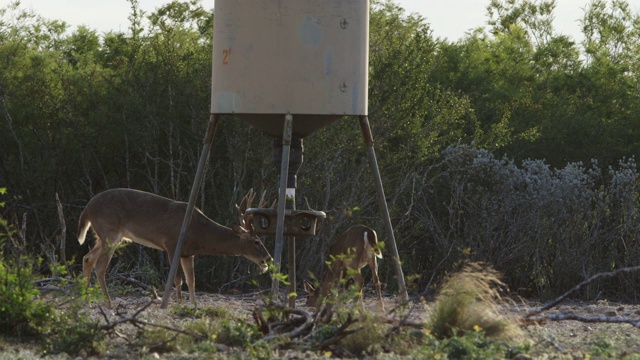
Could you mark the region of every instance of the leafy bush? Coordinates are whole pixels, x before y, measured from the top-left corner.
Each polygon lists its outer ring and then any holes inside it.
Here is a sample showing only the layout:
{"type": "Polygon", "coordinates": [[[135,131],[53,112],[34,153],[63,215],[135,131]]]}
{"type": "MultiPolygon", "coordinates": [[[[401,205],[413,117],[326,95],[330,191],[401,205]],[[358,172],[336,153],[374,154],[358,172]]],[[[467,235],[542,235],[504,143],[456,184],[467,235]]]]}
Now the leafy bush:
{"type": "MultiPolygon", "coordinates": [[[[52,311],[52,307],[38,299],[39,291],[35,288],[33,269],[38,262],[28,257],[20,254],[24,252],[23,248],[17,249],[21,243],[16,237],[15,227],[10,224],[0,215],[0,334],[19,337],[39,335],[51,320],[50,315],[52,311]],[[9,254],[5,254],[5,249],[9,250],[9,254]]],[[[6,188],[0,188],[0,194],[5,194],[6,188]]],[[[4,202],[0,202],[0,207],[4,207],[4,202]]]]}
{"type": "MultiPolygon", "coordinates": [[[[92,295],[87,292],[83,281],[78,282],[76,291],[82,296],[64,300],[72,305],[63,310],[42,299],[39,291],[36,287],[37,277],[33,270],[41,263],[25,255],[12,258],[0,251],[0,335],[11,337],[17,336],[21,340],[33,338],[41,338],[45,353],[58,353],[65,352],[73,355],[78,354],[81,350],[89,354],[100,353],[103,349],[104,335],[98,323],[91,321],[88,316],[80,311],[81,305],[92,295]]],[[[7,224],[6,220],[0,217],[0,224],[2,228],[0,235],[0,245],[9,242],[9,250],[12,254],[25,253],[24,243],[14,238],[16,233],[13,227],[7,224]]],[[[65,273],[64,267],[54,264],[49,264],[53,273],[65,273]]]]}
{"type": "Polygon", "coordinates": [[[352,354],[359,356],[362,355],[373,355],[383,351],[382,348],[388,328],[380,318],[377,318],[371,314],[363,311],[358,315],[358,330],[348,336],[340,342],[340,345],[352,354]]]}
{"type": "Polygon", "coordinates": [[[21,338],[25,336],[34,336],[39,334],[51,324],[53,308],[48,304],[38,299],[39,293],[34,284],[33,261],[25,257],[13,260],[3,258],[0,253],[0,334],[8,336],[17,336],[21,338]]]}
{"type": "Polygon", "coordinates": [[[64,309],[60,309],[40,298],[40,294],[35,285],[36,277],[32,270],[34,264],[32,260],[23,257],[16,260],[5,260],[0,257],[0,335],[12,337],[16,336],[23,341],[29,338],[41,338],[44,351],[49,354],[54,354],[63,352],[74,355],[83,351],[88,354],[100,354],[104,349],[104,334],[98,323],[90,320],[87,315],[81,312],[80,307],[86,297],[71,299],[71,305],[64,309]]]}
{"type": "Polygon", "coordinates": [[[81,304],[82,300],[73,302],[72,306],[62,311],[53,311],[52,316],[53,320],[50,327],[44,331],[43,344],[46,353],[50,354],[65,353],[72,355],[76,355],[82,353],[89,355],[102,353],[105,349],[105,334],[99,323],[94,321],[90,320],[88,316],[81,311],[81,304]]]}
{"type": "Polygon", "coordinates": [[[218,329],[217,342],[230,346],[246,347],[259,339],[260,335],[255,325],[247,323],[241,319],[234,320],[220,320],[218,329]]]}
{"type": "MultiPolygon", "coordinates": [[[[640,252],[640,246],[629,246],[640,241],[640,190],[640,176],[634,159],[624,159],[615,167],[602,171],[595,162],[590,164],[572,163],[560,169],[554,169],[542,160],[528,160],[518,163],[506,157],[498,158],[488,151],[465,146],[448,148],[443,154],[443,162],[423,176],[433,179],[429,186],[415,191],[408,200],[413,204],[411,220],[399,227],[398,232],[411,232],[406,236],[423,239],[403,248],[411,249],[403,258],[403,263],[415,273],[424,274],[436,273],[435,281],[440,280],[445,273],[457,269],[462,260],[480,261],[490,263],[505,276],[503,280],[510,288],[519,290],[523,295],[557,294],[564,292],[592,275],[622,267],[635,265],[640,252]]],[[[636,299],[639,294],[632,289],[640,288],[640,275],[630,274],[621,280],[587,287],[579,295],[589,297],[598,294],[606,297],[636,299]]],[[[433,281],[430,275],[419,280],[419,285],[424,288],[433,281]]]]}

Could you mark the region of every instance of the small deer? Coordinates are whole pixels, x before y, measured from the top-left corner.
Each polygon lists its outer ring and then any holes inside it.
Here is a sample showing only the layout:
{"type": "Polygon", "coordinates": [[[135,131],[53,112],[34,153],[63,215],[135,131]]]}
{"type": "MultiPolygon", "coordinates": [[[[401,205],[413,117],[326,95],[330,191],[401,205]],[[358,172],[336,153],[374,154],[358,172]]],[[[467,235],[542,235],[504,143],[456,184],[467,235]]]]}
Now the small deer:
{"type": "MultiPolygon", "coordinates": [[[[96,235],[95,246],[83,257],[83,273],[89,283],[93,268],[107,301],[107,306],[111,309],[111,302],[105,280],[106,270],[117,247],[123,240],[130,241],[167,252],[170,263],[173,258],[187,206],[185,202],[176,201],[150,193],[131,189],[111,189],[98,194],[91,199],[81,214],[78,229],[78,242],[83,245],[89,227],[92,227],[96,235]]],[[[245,202],[248,208],[255,195],[252,189],[242,200],[240,206],[236,205],[240,223],[229,228],[212,221],[196,208],[186,232],[180,261],[189,291],[190,301],[196,304],[195,293],[194,255],[211,255],[244,256],[259,266],[263,273],[268,269],[268,263],[272,258],[260,238],[256,235],[251,226],[251,214],[244,215],[240,209],[245,202]]],[[[174,280],[178,301],[182,300],[181,288],[182,278],[178,271],[174,280]]]]}
{"type": "Polygon", "coordinates": [[[378,245],[377,233],[372,229],[363,225],[356,225],[351,227],[339,236],[330,248],[328,266],[325,268],[322,280],[317,288],[308,282],[304,280],[304,287],[308,294],[307,305],[315,307],[319,305],[320,301],[328,296],[333,288],[340,286],[341,281],[348,276],[348,271],[355,271],[354,279],[360,288],[360,292],[359,297],[362,304],[363,297],[362,290],[364,281],[360,271],[364,266],[369,265],[382,310],[384,311],[384,304],[382,298],[380,281],[378,274],[377,258],[383,258],[378,245]]]}

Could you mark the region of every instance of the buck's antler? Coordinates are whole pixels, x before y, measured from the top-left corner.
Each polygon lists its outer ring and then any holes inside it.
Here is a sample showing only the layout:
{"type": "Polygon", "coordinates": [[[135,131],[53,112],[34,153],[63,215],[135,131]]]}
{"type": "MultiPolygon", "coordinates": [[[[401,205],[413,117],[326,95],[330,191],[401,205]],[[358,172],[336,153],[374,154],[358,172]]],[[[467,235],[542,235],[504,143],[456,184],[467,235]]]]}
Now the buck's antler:
{"type": "Polygon", "coordinates": [[[260,199],[259,208],[276,208],[276,205],[278,201],[278,198],[274,199],[270,206],[267,207],[267,201],[265,198],[266,194],[266,190],[264,190],[262,194],[260,199]]]}
{"type": "Polygon", "coordinates": [[[308,210],[313,211],[315,211],[315,209],[311,208],[311,206],[309,204],[308,198],[306,197],[304,197],[305,202],[308,209],[308,210]]]}
{"type": "Polygon", "coordinates": [[[265,201],[266,190],[264,190],[261,195],[259,202],[258,208],[263,208],[265,201]]]}
{"type": "Polygon", "coordinates": [[[252,203],[255,198],[256,194],[252,187],[243,198],[240,203],[240,205],[236,205],[236,207],[238,214],[239,223],[244,229],[249,231],[253,231],[253,228],[251,222],[253,215],[251,214],[246,214],[246,209],[250,208],[252,203]]]}

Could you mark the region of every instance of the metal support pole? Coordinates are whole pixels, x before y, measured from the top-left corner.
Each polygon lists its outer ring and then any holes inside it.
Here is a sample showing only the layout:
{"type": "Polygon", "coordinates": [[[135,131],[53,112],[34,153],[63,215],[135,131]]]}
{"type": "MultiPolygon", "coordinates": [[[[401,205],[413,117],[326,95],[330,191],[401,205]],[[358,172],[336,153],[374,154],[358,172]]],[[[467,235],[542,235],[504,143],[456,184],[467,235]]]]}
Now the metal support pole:
{"type": "MultiPolygon", "coordinates": [[[[184,243],[184,238],[192,216],[197,196],[199,191],[204,168],[209,156],[210,151],[213,141],[219,120],[219,115],[215,114],[211,114],[206,134],[204,140],[200,158],[197,170],[183,221],[175,251],[173,257],[169,274],[166,283],[161,306],[162,310],[166,308],[168,304],[173,284],[181,258],[182,250],[184,243]]],[[[195,299],[190,299],[191,301],[195,303],[195,299]]]]}
{"type": "MultiPolygon", "coordinates": [[[[293,119],[292,115],[288,114],[285,117],[282,141],[283,145],[279,189],[279,193],[277,211],[276,236],[274,254],[274,272],[280,272],[281,266],[281,261],[284,238],[284,226],[286,202],[287,179],[288,175],[289,160],[292,134],[292,127],[293,119]]],[[[278,301],[280,295],[279,292],[279,282],[278,277],[274,277],[272,281],[272,292],[278,301]]]]}
{"type": "MultiPolygon", "coordinates": [[[[296,296],[288,296],[296,292],[297,283],[296,272],[296,258],[295,253],[296,247],[295,243],[296,239],[294,236],[287,236],[288,250],[288,279],[289,283],[287,296],[289,301],[289,308],[296,308],[296,296]]],[[[290,209],[295,210],[295,188],[292,188],[293,194],[288,194],[287,199],[287,207],[290,209]]]]}
{"type": "Polygon", "coordinates": [[[394,262],[399,289],[398,289],[400,298],[404,301],[408,301],[408,296],[398,251],[387,205],[382,182],[374,148],[374,142],[373,137],[367,116],[359,116],[360,125],[367,151],[369,160],[374,177],[375,182],[378,195],[378,203],[382,214],[386,232],[390,245],[394,262]]]}

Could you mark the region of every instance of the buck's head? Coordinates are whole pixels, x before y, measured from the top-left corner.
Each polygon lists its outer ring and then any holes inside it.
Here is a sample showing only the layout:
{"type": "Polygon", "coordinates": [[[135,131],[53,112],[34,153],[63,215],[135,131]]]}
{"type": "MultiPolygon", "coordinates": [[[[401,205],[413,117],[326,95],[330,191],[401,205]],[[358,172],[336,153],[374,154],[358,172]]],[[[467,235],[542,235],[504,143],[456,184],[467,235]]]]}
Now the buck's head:
{"type": "MultiPolygon", "coordinates": [[[[268,263],[273,259],[265,247],[261,239],[256,234],[253,228],[252,223],[253,214],[246,213],[246,209],[250,208],[252,202],[256,195],[256,193],[251,188],[248,193],[244,196],[239,205],[235,205],[238,213],[238,218],[240,225],[233,226],[233,230],[240,238],[240,243],[244,253],[242,255],[258,265],[263,273],[268,270],[268,263]]],[[[264,199],[264,193],[261,200],[259,206],[262,206],[264,199]]]]}
{"type": "Polygon", "coordinates": [[[272,261],[272,257],[264,245],[262,241],[252,230],[248,230],[241,226],[235,225],[232,230],[239,236],[240,245],[242,250],[242,255],[256,264],[260,267],[261,272],[266,272],[268,269],[268,263],[272,261]]]}
{"type": "Polygon", "coordinates": [[[319,292],[319,287],[316,287],[306,280],[303,281],[304,288],[307,293],[307,301],[306,305],[310,307],[315,307],[317,306],[320,290],[319,292]]]}

